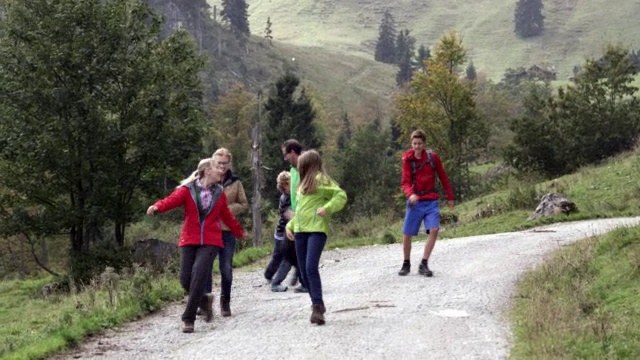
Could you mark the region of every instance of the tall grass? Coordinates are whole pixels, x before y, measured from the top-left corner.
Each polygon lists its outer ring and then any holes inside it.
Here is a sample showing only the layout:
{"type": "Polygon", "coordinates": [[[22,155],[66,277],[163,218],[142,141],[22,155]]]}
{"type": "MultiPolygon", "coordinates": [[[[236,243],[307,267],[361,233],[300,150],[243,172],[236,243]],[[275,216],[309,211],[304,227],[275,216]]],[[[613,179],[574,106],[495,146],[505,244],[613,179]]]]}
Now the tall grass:
{"type": "Polygon", "coordinates": [[[582,241],[557,253],[548,262],[526,275],[519,285],[517,298],[513,312],[515,341],[511,357],[521,359],[580,358],[607,359],[638,358],[640,354],[640,329],[637,325],[640,321],[640,227],[619,229],[605,236],[582,241]]]}

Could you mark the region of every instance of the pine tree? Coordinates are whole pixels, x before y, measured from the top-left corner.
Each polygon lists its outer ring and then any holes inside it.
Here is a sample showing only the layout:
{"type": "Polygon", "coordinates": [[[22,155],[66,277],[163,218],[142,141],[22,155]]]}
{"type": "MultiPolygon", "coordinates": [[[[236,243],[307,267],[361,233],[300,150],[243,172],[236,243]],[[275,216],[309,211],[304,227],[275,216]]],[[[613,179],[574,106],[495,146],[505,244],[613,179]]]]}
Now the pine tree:
{"type": "Polygon", "coordinates": [[[401,86],[407,82],[410,81],[413,74],[414,64],[413,60],[414,56],[415,40],[410,34],[409,29],[404,29],[399,32],[396,43],[396,63],[399,67],[399,71],[396,75],[396,82],[398,86],[401,86]]]}
{"type": "Polygon", "coordinates": [[[544,29],[544,17],[542,14],[543,7],[542,0],[518,0],[515,10],[515,31],[518,36],[522,38],[526,38],[540,35],[544,29]]]}
{"type": "Polygon", "coordinates": [[[265,35],[264,36],[268,44],[271,45],[272,43],[272,39],[273,39],[271,27],[272,26],[272,22],[270,21],[270,17],[268,17],[266,24],[266,26],[264,32],[265,35]]]}
{"type": "Polygon", "coordinates": [[[430,50],[423,45],[421,45],[417,52],[417,57],[416,62],[417,64],[416,69],[423,70],[421,71],[426,72],[427,68],[426,67],[426,61],[431,57],[430,50]]]}
{"type": "Polygon", "coordinates": [[[473,61],[470,61],[470,62],[466,69],[466,78],[469,80],[474,80],[477,78],[477,74],[473,61]]]}
{"type": "Polygon", "coordinates": [[[395,62],[396,58],[395,42],[396,38],[395,20],[388,10],[386,10],[379,28],[379,34],[374,55],[374,59],[377,61],[390,64],[395,62]]]}
{"type": "Polygon", "coordinates": [[[248,16],[248,6],[245,0],[222,0],[222,9],[220,13],[223,20],[229,24],[231,30],[237,35],[245,37],[250,35],[248,16]]]}
{"type": "Polygon", "coordinates": [[[288,170],[288,165],[283,159],[280,146],[286,139],[295,138],[300,142],[304,149],[318,149],[322,143],[318,137],[314,122],[316,114],[311,102],[304,89],[298,90],[300,79],[292,73],[287,73],[277,80],[265,104],[266,116],[263,137],[263,152],[264,156],[263,165],[271,171],[266,173],[264,193],[265,197],[275,205],[277,204],[278,194],[275,181],[278,173],[283,170],[288,170]]]}

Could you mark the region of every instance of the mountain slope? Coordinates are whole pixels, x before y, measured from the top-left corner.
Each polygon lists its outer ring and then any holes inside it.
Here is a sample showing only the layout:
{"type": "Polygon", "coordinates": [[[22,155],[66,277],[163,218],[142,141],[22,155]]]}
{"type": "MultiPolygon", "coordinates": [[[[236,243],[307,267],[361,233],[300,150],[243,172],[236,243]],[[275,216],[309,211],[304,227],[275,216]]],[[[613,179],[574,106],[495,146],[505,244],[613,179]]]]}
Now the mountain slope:
{"type": "MultiPolygon", "coordinates": [[[[432,47],[442,34],[453,29],[461,34],[477,69],[492,78],[499,79],[507,68],[537,64],[556,67],[560,79],[568,77],[574,65],[581,64],[586,57],[598,56],[601,52],[603,45],[609,42],[619,42],[634,49],[640,48],[640,29],[637,25],[637,15],[640,11],[640,2],[633,0],[548,0],[544,2],[544,10],[546,30],[542,36],[525,40],[517,38],[513,31],[513,17],[516,0],[455,0],[449,1],[417,0],[298,0],[294,2],[287,0],[248,0],[251,30],[255,35],[262,35],[267,18],[271,16],[273,35],[276,40],[297,45],[327,48],[345,53],[372,58],[380,20],[385,9],[389,9],[395,18],[398,29],[407,27],[417,39],[417,43],[432,47]]],[[[209,0],[210,5],[219,5],[220,0],[209,0]]]]}

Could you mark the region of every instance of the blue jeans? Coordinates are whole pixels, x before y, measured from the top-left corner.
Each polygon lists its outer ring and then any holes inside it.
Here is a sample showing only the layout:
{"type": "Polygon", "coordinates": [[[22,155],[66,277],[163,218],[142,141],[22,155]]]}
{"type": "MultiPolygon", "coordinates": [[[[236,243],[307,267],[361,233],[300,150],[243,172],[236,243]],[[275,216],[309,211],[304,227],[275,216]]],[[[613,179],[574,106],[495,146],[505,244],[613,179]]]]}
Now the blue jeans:
{"type": "MultiPolygon", "coordinates": [[[[230,231],[223,231],[222,235],[224,247],[219,250],[219,269],[221,277],[221,289],[220,296],[230,298],[230,295],[232,283],[232,265],[233,256],[235,251],[236,239],[230,231]]],[[[212,272],[209,270],[206,286],[207,292],[212,293],[212,272]]]]}
{"type": "Polygon", "coordinates": [[[299,268],[301,272],[303,282],[308,288],[312,304],[324,304],[322,296],[322,286],[319,271],[319,262],[322,252],[327,240],[327,233],[315,232],[309,233],[295,233],[295,242],[296,252],[299,268]]]}

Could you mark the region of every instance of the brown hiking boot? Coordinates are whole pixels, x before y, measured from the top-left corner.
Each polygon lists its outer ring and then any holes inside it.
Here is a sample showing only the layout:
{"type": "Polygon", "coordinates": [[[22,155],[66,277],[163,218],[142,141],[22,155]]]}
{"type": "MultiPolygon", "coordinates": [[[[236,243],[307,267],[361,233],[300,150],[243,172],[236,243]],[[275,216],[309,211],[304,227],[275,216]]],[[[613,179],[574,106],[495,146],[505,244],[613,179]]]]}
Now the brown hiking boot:
{"type": "Polygon", "coordinates": [[[185,333],[193,333],[194,331],[194,323],[192,322],[184,321],[183,324],[182,332],[185,333]]]}
{"type": "Polygon", "coordinates": [[[326,308],[325,308],[324,304],[313,304],[312,307],[312,313],[310,318],[310,322],[319,325],[324,325],[325,323],[324,313],[326,312],[326,308]]]}
{"type": "Polygon", "coordinates": [[[213,304],[214,299],[214,295],[210,293],[206,293],[203,302],[202,307],[202,311],[204,316],[204,320],[205,322],[209,322],[213,321],[214,317],[213,304]]]}
{"type": "Polygon", "coordinates": [[[223,296],[220,297],[220,302],[221,314],[223,317],[227,317],[231,316],[230,304],[230,300],[229,297],[223,296]]]}

